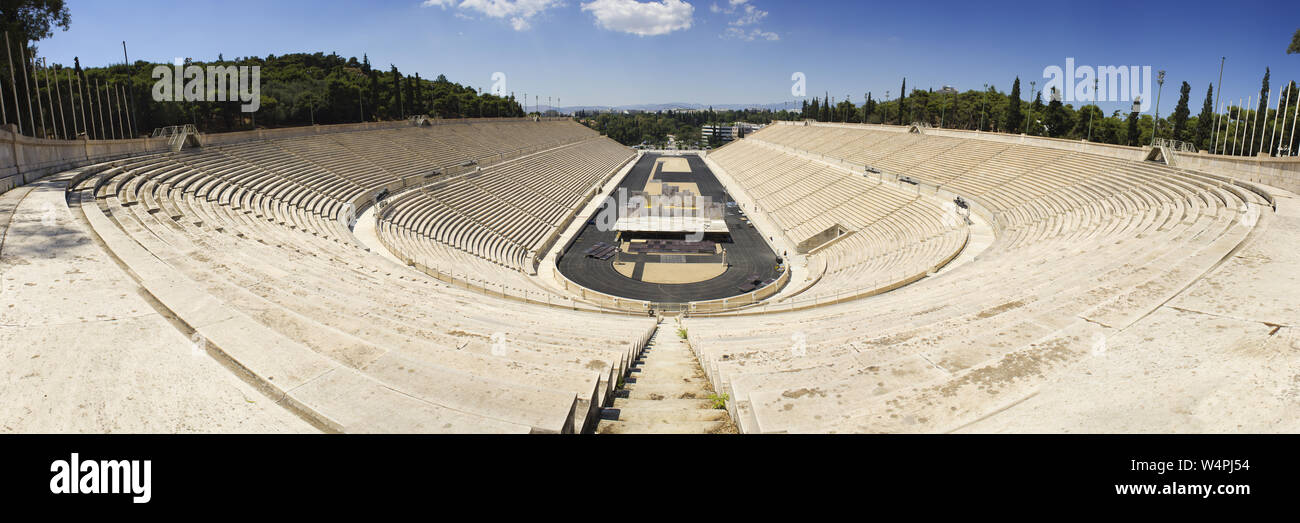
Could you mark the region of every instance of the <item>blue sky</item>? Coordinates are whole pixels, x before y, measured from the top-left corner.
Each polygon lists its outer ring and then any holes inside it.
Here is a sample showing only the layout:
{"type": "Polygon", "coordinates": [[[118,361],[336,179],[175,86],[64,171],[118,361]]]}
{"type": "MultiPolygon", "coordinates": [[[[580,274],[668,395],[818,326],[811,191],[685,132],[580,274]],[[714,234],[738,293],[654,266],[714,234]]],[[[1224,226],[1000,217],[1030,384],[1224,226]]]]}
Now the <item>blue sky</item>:
{"type": "MultiPolygon", "coordinates": [[[[169,61],[175,56],[207,58],[323,51],[358,57],[367,52],[373,63],[431,77],[441,73],[454,81],[489,88],[493,72],[505,72],[508,91],[558,97],[566,106],[685,102],[722,104],[792,102],[790,75],[797,71],[806,74],[808,96],[850,96],[859,104],[865,92],[895,97],[904,76],[910,89],[953,85],[963,90],[989,83],[1005,91],[1019,74],[1027,99],[1030,79],[1043,84],[1043,69],[1072,57],[1081,65],[1149,65],[1169,72],[1160,112],[1172,111],[1180,81],[1192,83],[1192,113],[1197,112],[1207,86],[1218,78],[1219,56],[1227,56],[1223,88],[1225,100],[1257,93],[1265,66],[1271,66],[1273,86],[1300,77],[1300,56],[1284,53],[1300,21],[1262,13],[1283,9],[1279,3],[1183,3],[1156,12],[1141,3],[1094,1],[1086,4],[948,1],[903,2],[731,0],[378,0],[151,1],[69,0],[72,28],[38,44],[42,55],[52,62],[70,63],[76,55],[88,66],[121,62],[121,40],[127,40],[132,59],[169,61]]],[[[1102,103],[1106,111],[1128,105],[1102,103]]]]}

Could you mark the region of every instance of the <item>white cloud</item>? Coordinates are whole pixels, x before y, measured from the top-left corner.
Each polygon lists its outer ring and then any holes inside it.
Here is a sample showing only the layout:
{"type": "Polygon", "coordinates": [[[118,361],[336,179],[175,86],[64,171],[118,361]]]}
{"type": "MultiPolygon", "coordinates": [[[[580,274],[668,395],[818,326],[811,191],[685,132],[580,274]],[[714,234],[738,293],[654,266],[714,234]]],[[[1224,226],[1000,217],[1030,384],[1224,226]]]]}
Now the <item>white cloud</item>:
{"type": "Polygon", "coordinates": [[[757,26],[768,16],[769,12],[757,8],[746,0],[729,0],[727,7],[723,8],[714,3],[710,8],[712,12],[738,16],[728,23],[728,27],[720,37],[726,39],[737,39],[745,41],[753,41],[757,40],[776,41],[780,40],[780,36],[776,32],[765,31],[757,26]],[[753,27],[746,31],[747,27],[753,27]]]}
{"type": "Polygon", "coordinates": [[[767,11],[760,10],[751,5],[745,5],[740,17],[730,23],[730,25],[739,26],[753,25],[758,23],[769,14],[767,11]]]}
{"type": "Polygon", "coordinates": [[[681,0],[669,0],[642,2],[631,0],[595,0],[582,4],[582,10],[591,12],[596,19],[597,25],[608,30],[623,32],[644,36],[653,36],[667,34],[675,31],[688,29],[692,26],[694,9],[692,5],[681,0]]]}
{"type": "Polygon", "coordinates": [[[562,2],[558,0],[424,0],[421,5],[427,7],[454,8],[458,10],[457,17],[466,17],[465,12],[473,12],[491,18],[508,19],[512,27],[517,31],[523,31],[531,28],[531,18],[551,8],[561,6],[562,2]]]}
{"type": "Polygon", "coordinates": [[[765,31],[757,28],[753,29],[748,32],[738,27],[728,27],[720,37],[726,39],[737,39],[745,41],[765,40],[768,41],[779,41],[780,37],[777,33],[765,31]]]}

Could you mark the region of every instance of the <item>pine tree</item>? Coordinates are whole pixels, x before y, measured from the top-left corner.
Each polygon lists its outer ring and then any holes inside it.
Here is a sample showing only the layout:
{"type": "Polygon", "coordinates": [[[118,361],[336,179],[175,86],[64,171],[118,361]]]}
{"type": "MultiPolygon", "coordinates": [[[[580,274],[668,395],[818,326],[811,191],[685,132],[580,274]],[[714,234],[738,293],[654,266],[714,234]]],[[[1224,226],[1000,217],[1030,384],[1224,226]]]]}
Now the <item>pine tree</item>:
{"type": "Polygon", "coordinates": [[[1186,125],[1190,113],[1188,105],[1191,86],[1185,80],[1180,87],[1180,96],[1172,117],[1173,123],[1173,137],[1177,140],[1186,140],[1186,125]]]}
{"type": "Polygon", "coordinates": [[[1014,82],[1008,103],[1007,120],[1004,126],[1007,133],[1015,134],[1020,132],[1023,117],[1020,106],[1021,100],[1021,94],[1020,81],[1017,75],[1014,82]]]}
{"type": "Polygon", "coordinates": [[[1210,83],[1203,105],[1202,110],[1198,116],[1198,120],[1193,138],[1193,144],[1199,149],[1207,149],[1212,145],[1208,142],[1211,136],[1214,116],[1213,98],[1214,86],[1210,83]]]}

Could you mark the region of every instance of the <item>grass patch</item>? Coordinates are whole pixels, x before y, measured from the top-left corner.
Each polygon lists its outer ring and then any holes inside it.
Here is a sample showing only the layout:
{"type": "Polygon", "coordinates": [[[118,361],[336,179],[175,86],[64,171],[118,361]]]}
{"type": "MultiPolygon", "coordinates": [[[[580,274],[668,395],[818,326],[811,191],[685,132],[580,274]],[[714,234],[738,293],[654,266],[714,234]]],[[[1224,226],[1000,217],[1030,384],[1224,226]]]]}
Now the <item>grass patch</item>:
{"type": "Polygon", "coordinates": [[[725,410],[727,403],[729,400],[729,395],[725,393],[720,395],[713,393],[708,396],[708,400],[712,401],[712,409],[725,410]]]}

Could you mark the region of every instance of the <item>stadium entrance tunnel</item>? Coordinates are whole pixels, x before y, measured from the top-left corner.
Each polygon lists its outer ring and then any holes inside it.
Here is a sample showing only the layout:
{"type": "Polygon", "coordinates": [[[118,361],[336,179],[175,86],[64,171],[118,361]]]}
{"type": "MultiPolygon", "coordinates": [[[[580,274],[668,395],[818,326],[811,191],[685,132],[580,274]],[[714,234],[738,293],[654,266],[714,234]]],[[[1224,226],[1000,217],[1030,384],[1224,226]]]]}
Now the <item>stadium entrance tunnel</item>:
{"type": "Polygon", "coordinates": [[[778,284],[785,269],[782,256],[772,249],[701,158],[695,155],[673,156],[645,154],[614,189],[613,205],[620,206],[619,194],[643,197],[639,206],[658,206],[660,198],[685,197],[667,201],[666,207],[683,207],[693,211],[695,198],[714,207],[715,214],[693,221],[679,216],[631,216],[605,203],[587,223],[559,257],[557,267],[565,278],[584,289],[619,298],[652,302],[660,307],[736,297],[778,284]],[[619,213],[616,225],[596,218],[611,212],[619,213]]]}

